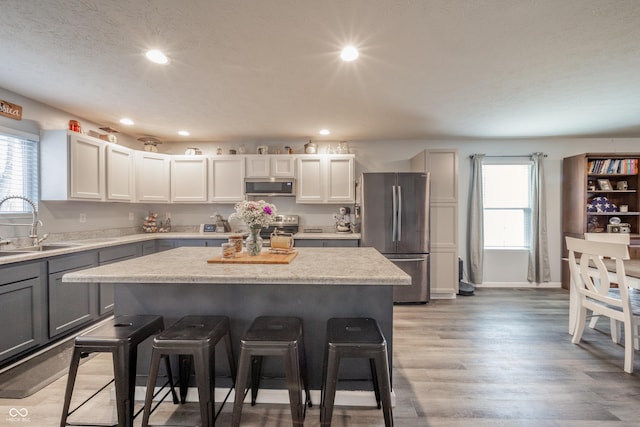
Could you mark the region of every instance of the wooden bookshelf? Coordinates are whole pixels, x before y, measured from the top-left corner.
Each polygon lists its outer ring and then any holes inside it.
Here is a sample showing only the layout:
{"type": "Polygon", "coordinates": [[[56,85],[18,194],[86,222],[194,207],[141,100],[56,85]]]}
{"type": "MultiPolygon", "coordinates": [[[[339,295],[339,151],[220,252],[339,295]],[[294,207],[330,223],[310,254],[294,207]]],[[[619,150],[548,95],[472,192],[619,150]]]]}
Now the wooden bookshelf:
{"type": "MultiPolygon", "coordinates": [[[[584,153],[563,159],[562,194],[562,256],[566,258],[567,254],[564,236],[583,237],[585,232],[606,232],[612,218],[618,218],[622,224],[629,224],[632,243],[631,252],[632,258],[640,258],[640,199],[639,195],[640,183],[638,169],[640,153],[584,153]],[[598,197],[603,197],[616,207],[604,206],[596,207],[594,212],[587,208],[598,197]],[[626,206],[626,213],[620,209],[626,206]]],[[[569,274],[567,264],[562,264],[562,287],[569,289],[569,274]]]]}

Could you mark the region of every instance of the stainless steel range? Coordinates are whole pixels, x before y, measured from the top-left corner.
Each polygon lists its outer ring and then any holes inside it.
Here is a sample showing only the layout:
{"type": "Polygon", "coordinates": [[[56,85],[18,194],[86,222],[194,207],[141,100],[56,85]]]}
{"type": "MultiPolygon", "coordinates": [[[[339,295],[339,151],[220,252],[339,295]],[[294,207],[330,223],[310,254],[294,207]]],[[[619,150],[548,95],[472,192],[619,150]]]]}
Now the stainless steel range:
{"type": "Polygon", "coordinates": [[[279,214],[274,217],[274,219],[269,226],[261,230],[260,235],[265,241],[266,244],[271,234],[276,228],[281,231],[294,234],[298,232],[299,228],[299,216],[292,214],[279,214]]]}

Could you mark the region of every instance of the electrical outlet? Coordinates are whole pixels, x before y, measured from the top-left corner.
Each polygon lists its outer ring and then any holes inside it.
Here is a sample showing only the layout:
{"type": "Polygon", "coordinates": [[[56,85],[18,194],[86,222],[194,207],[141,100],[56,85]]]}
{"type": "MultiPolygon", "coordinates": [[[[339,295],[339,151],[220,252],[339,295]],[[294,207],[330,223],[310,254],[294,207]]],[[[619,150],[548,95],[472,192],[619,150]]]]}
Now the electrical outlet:
{"type": "Polygon", "coordinates": [[[86,223],[86,214],[84,213],[80,213],[79,218],[79,222],[82,223],[86,223]]]}
{"type": "Polygon", "coordinates": [[[134,214],[133,212],[129,212],[128,217],[129,221],[133,221],[134,219],[134,214]]]}

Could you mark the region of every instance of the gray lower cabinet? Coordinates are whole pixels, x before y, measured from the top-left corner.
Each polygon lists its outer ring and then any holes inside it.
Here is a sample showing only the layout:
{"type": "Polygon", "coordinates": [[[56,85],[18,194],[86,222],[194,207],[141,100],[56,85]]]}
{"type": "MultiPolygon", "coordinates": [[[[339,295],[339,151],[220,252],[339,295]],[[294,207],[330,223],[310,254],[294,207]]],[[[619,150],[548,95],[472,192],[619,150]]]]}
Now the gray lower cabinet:
{"type": "Polygon", "coordinates": [[[142,245],[142,254],[143,256],[155,253],[157,250],[157,243],[154,239],[154,241],[143,242],[142,245]]]}
{"type": "Polygon", "coordinates": [[[203,247],[207,246],[206,240],[202,239],[162,239],[158,241],[157,247],[159,252],[179,247],[187,246],[190,247],[203,247]]]}
{"type": "Polygon", "coordinates": [[[43,317],[46,293],[44,288],[46,284],[46,264],[42,262],[34,262],[30,263],[21,263],[14,266],[3,267],[0,276],[0,326],[0,363],[20,353],[37,347],[45,341],[45,323],[43,317]]]}
{"type": "Polygon", "coordinates": [[[228,242],[228,238],[226,236],[225,238],[205,239],[170,239],[158,240],[157,243],[158,252],[184,246],[191,247],[220,247],[224,243],[228,242]]]}
{"type": "Polygon", "coordinates": [[[63,283],[61,279],[64,274],[73,271],[94,267],[98,265],[98,251],[88,251],[81,253],[53,258],[48,261],[49,272],[48,277],[49,334],[49,338],[54,338],[98,318],[98,288],[96,284],[85,283],[63,283]]]}
{"type": "MultiPolygon", "coordinates": [[[[143,246],[139,243],[132,244],[120,245],[99,250],[98,255],[99,265],[104,265],[129,259],[138,257],[143,254],[143,246]]],[[[98,287],[99,315],[104,315],[113,312],[114,306],[114,285],[111,283],[100,283],[98,287]]]]}
{"type": "Polygon", "coordinates": [[[299,239],[295,241],[295,246],[298,247],[358,247],[358,239],[299,239]]]}

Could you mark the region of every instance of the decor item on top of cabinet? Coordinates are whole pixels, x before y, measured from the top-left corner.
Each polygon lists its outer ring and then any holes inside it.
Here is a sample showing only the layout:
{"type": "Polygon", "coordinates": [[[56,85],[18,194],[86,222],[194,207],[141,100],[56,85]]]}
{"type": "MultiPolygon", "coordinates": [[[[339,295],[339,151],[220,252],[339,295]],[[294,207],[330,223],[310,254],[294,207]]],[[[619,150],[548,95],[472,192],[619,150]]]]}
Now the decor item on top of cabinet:
{"type": "Polygon", "coordinates": [[[257,154],[264,155],[268,154],[269,150],[269,147],[265,145],[262,145],[257,147],[257,154]]]}
{"type": "Polygon", "coordinates": [[[101,135],[100,138],[111,143],[117,144],[117,136],[114,134],[120,132],[117,130],[112,128],[107,126],[108,127],[100,127],[100,129],[107,133],[105,134],[107,135],[101,135]]]}
{"type": "Polygon", "coordinates": [[[198,148],[194,147],[190,147],[185,150],[185,155],[192,155],[190,156],[197,155],[202,155],[202,150],[198,148]]]}
{"type": "Polygon", "coordinates": [[[609,201],[607,197],[600,196],[594,198],[588,203],[587,208],[587,212],[617,212],[618,208],[615,204],[609,201]]]}
{"type": "Polygon", "coordinates": [[[149,152],[158,152],[157,145],[162,144],[162,142],[159,138],[151,136],[144,136],[139,138],[136,140],[143,142],[144,145],[143,150],[149,152]]]}
{"type": "Polygon", "coordinates": [[[349,147],[347,142],[346,141],[342,141],[337,144],[338,145],[332,146],[334,145],[329,144],[327,148],[327,154],[349,154],[349,147]]]}
{"type": "Polygon", "coordinates": [[[159,214],[150,212],[149,215],[144,218],[143,227],[143,231],[149,233],[154,233],[158,231],[157,219],[158,215],[159,214]]]}
{"type": "Polygon", "coordinates": [[[262,249],[263,240],[260,236],[260,230],[265,227],[269,226],[273,219],[277,210],[275,205],[268,203],[263,200],[257,201],[246,201],[240,202],[235,205],[236,212],[229,217],[238,217],[242,219],[249,228],[250,234],[246,240],[247,255],[251,256],[255,256],[259,255],[262,249]]]}
{"type": "Polygon", "coordinates": [[[82,128],[78,120],[69,120],[69,130],[75,132],[82,133],[82,128]]]}
{"type": "Polygon", "coordinates": [[[311,142],[311,140],[303,146],[306,154],[317,154],[317,144],[311,142]]]}

